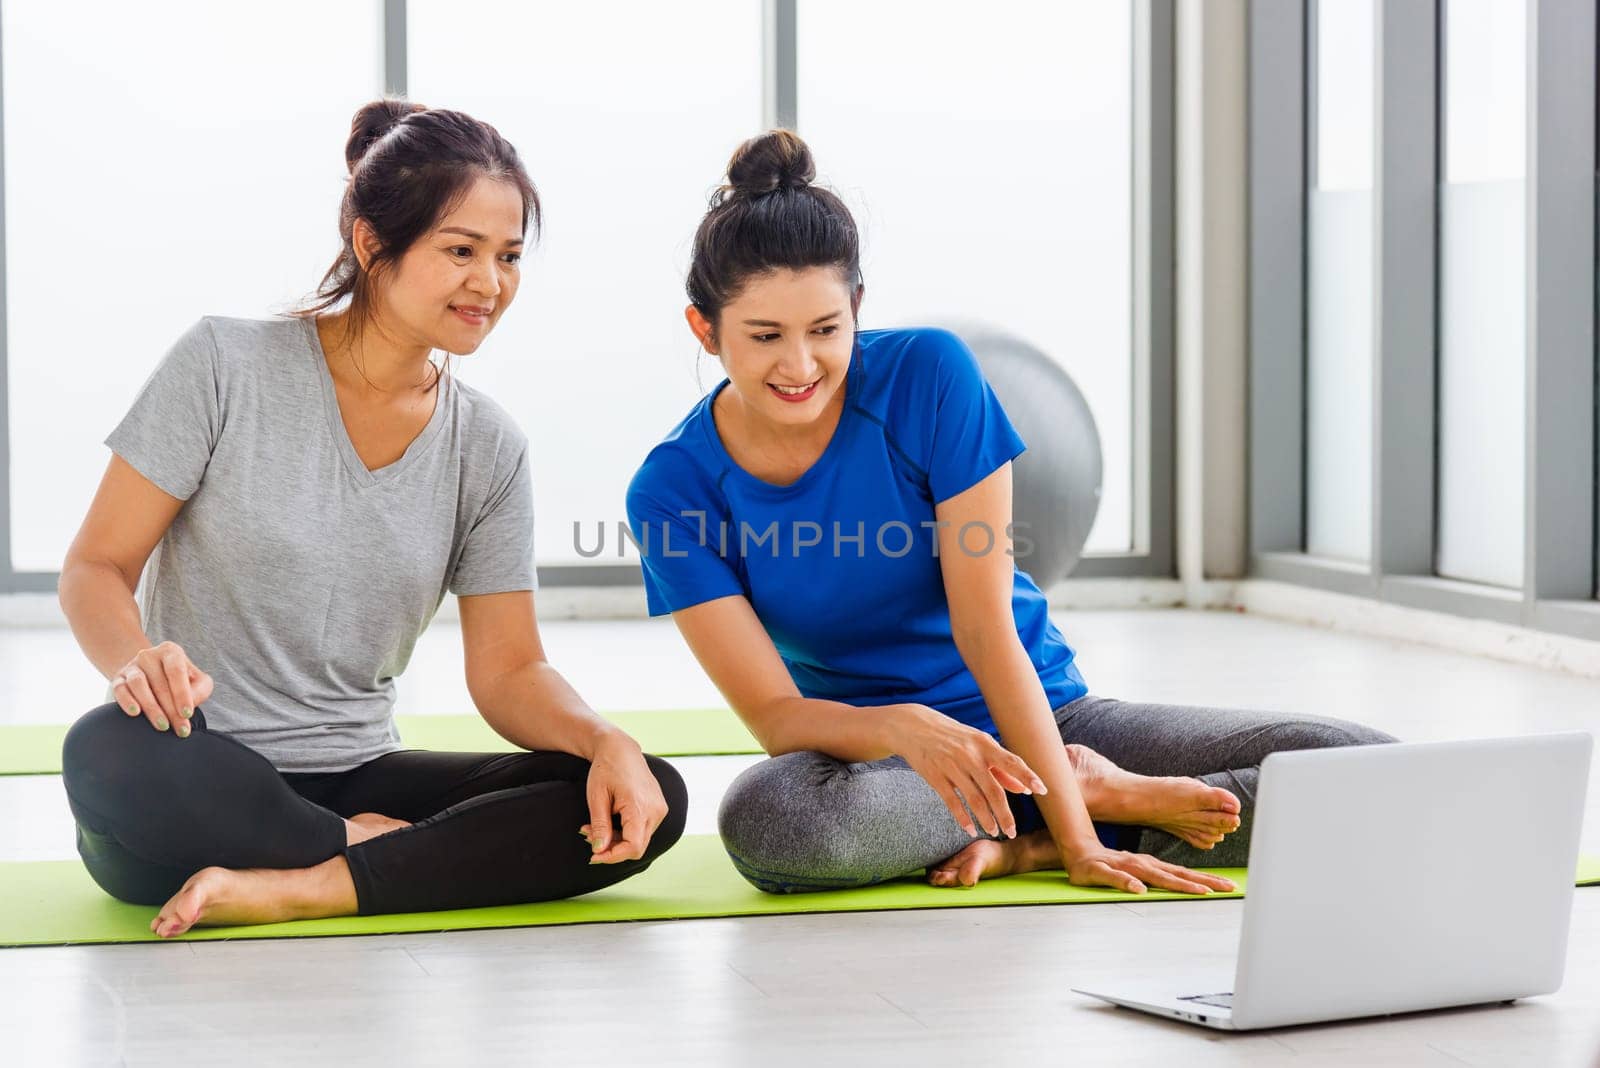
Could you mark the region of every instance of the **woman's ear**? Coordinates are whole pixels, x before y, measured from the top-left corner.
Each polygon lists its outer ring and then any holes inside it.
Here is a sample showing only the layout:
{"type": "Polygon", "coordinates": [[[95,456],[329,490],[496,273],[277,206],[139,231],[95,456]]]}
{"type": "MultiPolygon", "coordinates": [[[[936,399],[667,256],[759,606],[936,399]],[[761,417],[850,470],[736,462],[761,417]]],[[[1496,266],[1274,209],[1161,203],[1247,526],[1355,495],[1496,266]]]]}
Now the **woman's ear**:
{"type": "Polygon", "coordinates": [[[856,286],[851,298],[852,318],[854,322],[859,320],[859,309],[864,295],[865,285],[862,283],[856,286]]]}
{"type": "Polygon", "coordinates": [[[362,271],[370,271],[371,265],[381,250],[381,244],[372,226],[363,218],[357,218],[352,227],[352,248],[362,271]]]}
{"type": "Polygon", "coordinates": [[[691,331],[704,350],[709,354],[714,356],[718,354],[716,346],[715,326],[692,304],[685,308],[685,317],[691,331]]]}

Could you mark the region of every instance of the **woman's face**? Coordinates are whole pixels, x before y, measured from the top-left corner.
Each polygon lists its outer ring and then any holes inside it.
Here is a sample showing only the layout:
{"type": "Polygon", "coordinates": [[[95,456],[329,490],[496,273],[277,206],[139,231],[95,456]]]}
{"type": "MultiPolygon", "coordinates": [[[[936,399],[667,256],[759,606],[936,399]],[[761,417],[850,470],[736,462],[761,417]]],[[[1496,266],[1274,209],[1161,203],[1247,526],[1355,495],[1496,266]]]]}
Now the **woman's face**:
{"type": "Polygon", "coordinates": [[[376,309],[389,333],[402,342],[461,355],[474,353],[517,294],[523,245],[523,205],[518,188],[514,184],[479,176],[457,205],[411,246],[388,272],[381,272],[376,284],[376,309]]]}
{"type": "Polygon", "coordinates": [[[798,270],[781,269],[748,280],[737,297],[723,308],[716,330],[691,306],[687,311],[691,326],[708,351],[720,356],[733,389],[751,413],[784,425],[799,426],[818,420],[843,386],[853,350],[858,293],[852,293],[835,267],[815,267],[798,270]]]}

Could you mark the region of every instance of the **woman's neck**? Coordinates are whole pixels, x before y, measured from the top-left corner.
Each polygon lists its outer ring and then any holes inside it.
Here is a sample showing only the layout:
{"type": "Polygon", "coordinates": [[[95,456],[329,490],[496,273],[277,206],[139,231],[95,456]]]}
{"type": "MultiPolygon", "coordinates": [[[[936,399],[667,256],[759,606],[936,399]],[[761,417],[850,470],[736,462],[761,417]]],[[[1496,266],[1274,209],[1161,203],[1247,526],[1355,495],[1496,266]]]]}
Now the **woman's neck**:
{"type": "Polygon", "coordinates": [[[730,382],[718,398],[722,411],[712,413],[720,416],[719,425],[726,443],[731,436],[738,445],[753,453],[775,456],[790,456],[818,453],[826,447],[838,425],[844,402],[844,388],[837,390],[822,413],[814,420],[803,425],[784,424],[765,417],[751,408],[730,382]]]}
{"type": "Polygon", "coordinates": [[[431,351],[427,346],[400,342],[375,319],[370,319],[357,330],[350,330],[349,311],[316,318],[315,323],[323,349],[336,382],[376,394],[399,394],[430,391],[436,377],[429,371],[431,351]]]}

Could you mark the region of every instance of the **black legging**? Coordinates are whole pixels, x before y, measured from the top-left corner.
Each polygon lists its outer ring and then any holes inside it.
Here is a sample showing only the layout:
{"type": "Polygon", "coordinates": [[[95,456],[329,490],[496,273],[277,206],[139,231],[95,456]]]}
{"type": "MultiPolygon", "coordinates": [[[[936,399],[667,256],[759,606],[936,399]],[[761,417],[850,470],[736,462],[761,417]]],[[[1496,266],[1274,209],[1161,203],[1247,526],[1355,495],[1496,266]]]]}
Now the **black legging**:
{"type": "Polygon", "coordinates": [[[202,867],[294,869],[314,866],[342,853],[348,862],[361,914],[424,911],[561,899],[607,887],[640,872],[675,843],[683,832],[687,799],[683,780],[670,764],[652,755],[646,758],[670,807],[641,860],[590,865],[591,849],[578,830],[590,820],[585,788],[590,763],[576,756],[554,752],[479,754],[408,750],[385,755],[346,772],[281,774],[267,759],[234,739],[207,729],[202,711],[196,709],[191,737],[181,739],[107,704],[91,710],[69,729],[63,748],[63,781],[77,825],[78,850],[92,878],[112,896],[133,903],[161,905],[202,867]],[[347,847],[344,817],[370,811],[411,822],[413,826],[347,847]]]}

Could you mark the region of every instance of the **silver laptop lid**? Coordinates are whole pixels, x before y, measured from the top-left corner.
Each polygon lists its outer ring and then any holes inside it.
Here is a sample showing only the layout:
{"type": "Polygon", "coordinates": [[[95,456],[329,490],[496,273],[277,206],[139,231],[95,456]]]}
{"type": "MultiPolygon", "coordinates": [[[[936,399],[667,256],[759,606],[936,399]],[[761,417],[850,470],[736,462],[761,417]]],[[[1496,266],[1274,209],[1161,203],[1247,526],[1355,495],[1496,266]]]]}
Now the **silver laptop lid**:
{"type": "Polygon", "coordinates": [[[1468,1004],[1549,993],[1561,985],[1592,739],[1585,732],[1515,738],[1375,746],[1275,753],[1262,766],[1234,1001],[1235,1025],[1256,1027],[1468,1004]]]}

